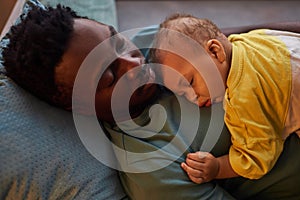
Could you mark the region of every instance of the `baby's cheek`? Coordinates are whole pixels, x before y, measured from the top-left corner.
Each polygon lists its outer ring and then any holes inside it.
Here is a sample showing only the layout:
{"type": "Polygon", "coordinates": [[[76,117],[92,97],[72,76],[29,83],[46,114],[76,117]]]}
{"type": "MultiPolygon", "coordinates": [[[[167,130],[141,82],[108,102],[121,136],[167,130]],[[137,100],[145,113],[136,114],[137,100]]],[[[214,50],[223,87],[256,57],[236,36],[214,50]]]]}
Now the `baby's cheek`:
{"type": "Polygon", "coordinates": [[[184,91],[184,94],[183,94],[187,100],[193,103],[198,104],[198,96],[195,92],[194,89],[190,88],[186,88],[184,91]]]}

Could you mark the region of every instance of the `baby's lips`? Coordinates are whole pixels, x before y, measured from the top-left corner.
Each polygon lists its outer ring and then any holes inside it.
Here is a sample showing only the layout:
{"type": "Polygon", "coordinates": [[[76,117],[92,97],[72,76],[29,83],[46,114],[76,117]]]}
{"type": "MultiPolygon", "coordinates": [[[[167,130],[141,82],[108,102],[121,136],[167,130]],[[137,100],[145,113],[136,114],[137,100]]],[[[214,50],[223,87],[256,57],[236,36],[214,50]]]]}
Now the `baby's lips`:
{"type": "Polygon", "coordinates": [[[208,100],[205,100],[201,102],[198,101],[198,106],[201,107],[208,107],[212,105],[210,104],[212,104],[210,99],[206,99],[208,100]]]}
{"type": "Polygon", "coordinates": [[[208,99],[205,104],[206,107],[208,107],[212,105],[211,101],[212,100],[208,99]]]}

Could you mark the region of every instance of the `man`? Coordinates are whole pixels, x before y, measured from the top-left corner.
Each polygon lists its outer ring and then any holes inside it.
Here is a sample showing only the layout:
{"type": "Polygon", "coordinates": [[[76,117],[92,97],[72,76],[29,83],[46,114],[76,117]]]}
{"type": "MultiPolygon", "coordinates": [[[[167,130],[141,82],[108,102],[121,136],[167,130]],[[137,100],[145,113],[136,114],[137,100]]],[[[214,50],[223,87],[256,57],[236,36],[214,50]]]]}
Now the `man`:
{"type": "MultiPolygon", "coordinates": [[[[184,160],[186,152],[197,151],[203,142],[210,123],[211,110],[200,110],[204,117],[198,127],[193,123],[189,126],[194,116],[198,116],[199,112],[196,107],[153,84],[152,71],[147,67],[138,67],[144,63],[144,58],[140,52],[131,47],[127,47],[127,43],[112,27],[78,16],[68,8],[59,7],[46,10],[33,9],[21,23],[13,28],[9,37],[10,43],[3,53],[4,63],[8,76],[21,86],[36,96],[52,104],[68,110],[74,109],[82,114],[91,114],[90,110],[85,108],[90,97],[73,95],[73,106],[72,102],[72,92],[74,83],[81,65],[85,63],[85,58],[91,53],[94,48],[103,43],[107,51],[105,57],[110,58],[117,58],[108,64],[101,60],[96,60],[90,68],[96,71],[87,75],[85,81],[91,81],[95,90],[95,108],[98,120],[104,121],[104,125],[110,133],[111,139],[119,148],[125,150],[128,156],[124,158],[124,154],[116,155],[124,172],[121,172],[121,180],[128,195],[134,199],[233,199],[216,181],[199,185],[193,184],[181,169],[179,164],[184,160]],[[134,91],[128,100],[130,106],[118,106],[122,103],[113,104],[117,109],[118,117],[116,121],[111,103],[115,94],[117,99],[127,98],[127,91],[134,91]],[[131,124],[122,130],[115,123],[127,122],[131,117],[140,127],[131,124]],[[195,128],[192,137],[182,135],[191,127],[195,128]],[[155,103],[162,105],[165,109],[150,107],[155,103]],[[114,88],[121,87],[120,93],[114,94],[114,88]],[[128,84],[117,85],[119,80],[123,80],[128,84]],[[116,40],[105,40],[113,36],[116,40]],[[181,121],[187,123],[181,128],[181,121]],[[147,84],[140,85],[145,79],[147,84]],[[74,98],[79,101],[74,103],[74,98]],[[146,137],[141,137],[142,132],[146,137]],[[136,153],[130,156],[130,152],[136,153]],[[185,108],[180,109],[179,105],[185,108]],[[187,116],[186,113],[193,113],[187,116]],[[157,154],[150,154],[157,151],[157,154]],[[98,76],[99,72],[102,76],[98,76]]],[[[245,180],[234,180],[225,184],[229,189],[233,186],[241,185],[234,194],[239,198],[247,198],[258,197],[273,198],[272,194],[277,187],[283,185],[276,180],[286,179],[281,170],[286,165],[280,164],[276,172],[271,172],[266,181],[252,183],[245,180]],[[272,190],[273,185],[277,186],[272,190]],[[247,191],[250,186],[251,191],[247,191]]],[[[227,152],[229,143],[229,136],[225,127],[221,125],[221,136],[211,151],[216,155],[221,155],[227,152]]],[[[283,191],[277,198],[295,198],[299,197],[293,181],[300,181],[296,179],[288,180],[289,186],[288,195],[283,191]]],[[[216,109],[222,117],[222,109],[221,105],[216,105],[216,109]]],[[[288,173],[298,173],[295,169],[288,173]]],[[[295,143],[295,138],[291,138],[291,142],[295,143]]],[[[85,88],[80,89],[84,94],[85,88]]],[[[284,169],[286,173],[288,169],[284,169]]]]}

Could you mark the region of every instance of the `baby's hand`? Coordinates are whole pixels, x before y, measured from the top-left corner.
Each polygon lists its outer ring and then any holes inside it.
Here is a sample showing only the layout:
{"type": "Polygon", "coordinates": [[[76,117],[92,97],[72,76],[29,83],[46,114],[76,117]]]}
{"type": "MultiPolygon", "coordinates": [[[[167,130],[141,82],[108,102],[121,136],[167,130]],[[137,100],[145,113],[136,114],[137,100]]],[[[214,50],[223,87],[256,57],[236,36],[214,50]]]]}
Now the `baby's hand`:
{"type": "Polygon", "coordinates": [[[219,169],[219,163],[217,159],[211,154],[207,152],[198,152],[194,153],[190,153],[188,154],[186,159],[186,163],[182,163],[181,166],[187,173],[190,179],[194,182],[199,184],[202,183],[208,182],[214,179],[218,175],[219,169]]]}

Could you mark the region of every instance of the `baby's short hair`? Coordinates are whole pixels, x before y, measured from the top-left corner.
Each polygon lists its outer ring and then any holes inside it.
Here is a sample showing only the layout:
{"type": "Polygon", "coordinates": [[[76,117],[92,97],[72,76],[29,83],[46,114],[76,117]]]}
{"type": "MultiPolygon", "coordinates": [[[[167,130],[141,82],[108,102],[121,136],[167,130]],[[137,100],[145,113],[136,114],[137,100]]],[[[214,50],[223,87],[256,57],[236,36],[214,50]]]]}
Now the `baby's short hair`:
{"type": "Polygon", "coordinates": [[[190,37],[195,40],[201,44],[206,41],[210,39],[214,39],[218,37],[222,32],[220,30],[211,20],[205,19],[201,19],[189,14],[185,14],[175,13],[177,14],[173,14],[166,18],[166,20],[160,24],[160,29],[164,29],[162,28],[174,30],[184,34],[190,37]]]}
{"type": "Polygon", "coordinates": [[[161,44],[175,45],[176,40],[170,38],[170,34],[178,36],[180,34],[175,34],[171,31],[175,31],[184,35],[192,39],[196,42],[202,46],[209,40],[218,38],[222,33],[218,27],[211,21],[207,19],[201,19],[189,14],[182,14],[178,13],[168,16],[160,25],[159,30],[155,37],[153,47],[150,51],[150,55],[149,59],[150,61],[160,63],[160,53],[165,52],[160,49],[161,44]]]}

